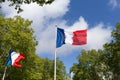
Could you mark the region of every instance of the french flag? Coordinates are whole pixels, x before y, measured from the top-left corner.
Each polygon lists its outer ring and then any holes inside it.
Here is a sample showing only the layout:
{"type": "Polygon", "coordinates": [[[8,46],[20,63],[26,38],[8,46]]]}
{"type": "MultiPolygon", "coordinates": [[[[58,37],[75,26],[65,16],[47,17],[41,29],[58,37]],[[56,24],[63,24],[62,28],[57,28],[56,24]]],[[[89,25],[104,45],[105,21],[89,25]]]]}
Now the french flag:
{"type": "Polygon", "coordinates": [[[57,37],[56,44],[56,48],[60,47],[64,44],[67,44],[68,43],[72,45],[83,45],[87,43],[87,30],[85,29],[86,30],[81,30],[71,31],[73,32],[69,31],[59,28],[57,28],[57,37]]]}
{"type": "Polygon", "coordinates": [[[21,67],[23,65],[20,64],[20,60],[23,59],[25,59],[25,55],[21,53],[16,53],[14,50],[10,49],[7,63],[7,66],[12,65],[12,66],[21,67]]]}

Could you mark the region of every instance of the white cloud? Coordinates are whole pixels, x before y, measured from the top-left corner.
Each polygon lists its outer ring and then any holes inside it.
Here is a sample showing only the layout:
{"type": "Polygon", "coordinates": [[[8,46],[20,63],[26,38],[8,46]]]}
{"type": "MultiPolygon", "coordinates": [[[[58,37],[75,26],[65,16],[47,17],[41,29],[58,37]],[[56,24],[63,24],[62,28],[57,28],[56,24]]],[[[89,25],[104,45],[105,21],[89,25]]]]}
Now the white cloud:
{"type": "Polygon", "coordinates": [[[117,8],[118,7],[119,9],[120,5],[120,1],[118,0],[109,0],[109,6],[110,4],[112,8],[117,8]]]}
{"type": "Polygon", "coordinates": [[[86,46],[87,49],[102,49],[103,48],[103,44],[109,41],[111,36],[111,30],[110,26],[105,25],[102,23],[97,24],[95,27],[94,27],[88,30],[88,44],[86,46]],[[106,27],[108,28],[104,28],[104,26],[106,27]]]}
{"type": "Polygon", "coordinates": [[[87,23],[82,16],[81,16],[78,21],[77,21],[67,30],[74,30],[72,31],[76,30],[87,29],[88,28],[88,24],[87,23]]]}
{"type": "MultiPolygon", "coordinates": [[[[44,17],[55,18],[61,16],[62,16],[68,11],[68,7],[70,2],[70,0],[56,0],[52,3],[53,4],[47,5],[42,6],[42,7],[35,3],[21,5],[21,8],[24,9],[24,12],[20,13],[19,15],[20,15],[26,18],[30,18],[31,19],[32,18],[33,20],[33,17],[40,16],[44,17]]],[[[6,13],[6,17],[12,17],[16,15],[18,15],[15,10],[13,5],[13,7],[11,7],[7,6],[11,3],[7,2],[4,2],[6,3],[2,3],[2,11],[6,13]]]]}
{"type": "MultiPolygon", "coordinates": [[[[102,49],[102,45],[106,42],[109,41],[111,29],[107,26],[101,23],[97,25],[92,28],[89,29],[88,27],[89,25],[82,16],[71,26],[66,25],[67,22],[65,20],[61,20],[60,17],[62,17],[69,9],[68,5],[69,7],[70,0],[56,0],[50,5],[46,5],[42,7],[38,6],[37,4],[23,5],[22,4],[22,8],[25,10],[23,12],[18,15],[20,15],[25,18],[27,18],[34,21],[32,25],[35,31],[35,35],[37,36],[37,39],[39,42],[38,46],[36,47],[37,51],[35,51],[39,54],[52,53],[50,54],[54,53],[55,45],[56,28],[54,27],[56,24],[62,28],[70,30],[69,29],[75,30],[76,29],[84,29],[88,28],[88,41],[87,45],[81,46],[72,46],[68,44],[61,46],[63,47],[58,48],[60,54],[58,55],[65,55],[79,49],[102,49]],[[108,27],[109,28],[104,28],[104,26],[108,27]]],[[[3,4],[2,12],[4,12],[5,16],[8,17],[12,17],[16,15],[17,15],[15,10],[13,9],[14,7],[11,8],[7,6],[8,4],[9,3],[4,3],[6,4],[3,4]]]]}
{"type": "Polygon", "coordinates": [[[49,5],[43,6],[44,12],[45,10],[45,14],[47,17],[51,17],[55,18],[61,16],[63,16],[68,10],[68,5],[70,1],[71,0],[55,0],[53,4],[51,5],[49,5]]]}

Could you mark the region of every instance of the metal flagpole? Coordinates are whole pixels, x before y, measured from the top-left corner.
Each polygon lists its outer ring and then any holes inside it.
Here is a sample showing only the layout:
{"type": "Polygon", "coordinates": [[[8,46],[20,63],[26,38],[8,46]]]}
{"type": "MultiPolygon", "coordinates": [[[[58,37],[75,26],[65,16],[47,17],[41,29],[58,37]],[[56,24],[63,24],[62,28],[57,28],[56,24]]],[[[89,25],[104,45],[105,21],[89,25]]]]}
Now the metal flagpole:
{"type": "Polygon", "coordinates": [[[54,60],[54,80],[56,80],[56,47],[55,49],[54,60]]]}
{"type": "MultiPolygon", "coordinates": [[[[4,73],[2,79],[3,80],[4,80],[6,74],[7,66],[5,66],[4,73]]],[[[9,55],[8,53],[7,57],[9,55]]],[[[9,51],[11,48],[10,46],[10,48],[9,51]]]]}
{"type": "Polygon", "coordinates": [[[2,80],[4,80],[7,68],[7,67],[6,65],[4,72],[2,80]]]}
{"type": "MultiPolygon", "coordinates": [[[[56,44],[56,32],[55,35],[55,46],[54,59],[54,80],[56,80],[56,51],[57,53],[56,44]]],[[[56,24],[55,29],[56,29],[57,25],[56,24]]],[[[56,31],[56,30],[55,30],[55,31],[56,31]]]]}

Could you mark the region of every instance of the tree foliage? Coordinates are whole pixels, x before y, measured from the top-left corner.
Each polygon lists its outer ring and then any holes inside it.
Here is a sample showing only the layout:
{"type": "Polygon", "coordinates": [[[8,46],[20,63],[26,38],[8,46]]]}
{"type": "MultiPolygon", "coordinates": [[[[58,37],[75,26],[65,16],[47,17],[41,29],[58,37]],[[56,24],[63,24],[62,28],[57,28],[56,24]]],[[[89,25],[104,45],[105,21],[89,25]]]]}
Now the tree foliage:
{"type": "Polygon", "coordinates": [[[71,68],[71,72],[75,73],[74,74],[73,80],[119,80],[120,78],[120,23],[117,23],[116,28],[111,32],[111,36],[112,38],[111,42],[107,43],[103,45],[104,47],[104,49],[102,50],[97,50],[99,51],[93,50],[86,51],[84,49],[80,55],[79,55],[77,59],[78,59],[78,63],[74,63],[72,67],[71,68]]]}
{"type": "Polygon", "coordinates": [[[114,80],[119,80],[120,78],[120,23],[117,23],[116,27],[117,28],[112,31],[112,36],[111,34],[112,38],[112,41],[109,43],[107,43],[104,45],[105,53],[103,56],[103,60],[106,64],[107,65],[110,67],[110,71],[111,71],[113,75],[112,76],[114,80]]]}
{"type": "MultiPolygon", "coordinates": [[[[8,66],[6,74],[5,80],[53,80],[54,70],[53,64],[53,60],[51,60],[47,58],[42,58],[37,55],[36,56],[35,50],[36,50],[35,48],[38,42],[36,40],[35,36],[33,35],[34,33],[34,31],[30,26],[32,22],[33,21],[26,20],[22,18],[19,16],[17,16],[13,18],[3,18],[1,14],[0,17],[0,79],[2,79],[2,78],[6,64],[8,53],[10,49],[11,48],[15,50],[17,52],[24,53],[26,56],[25,60],[22,60],[21,63],[23,64],[21,68],[10,66],[8,66]]],[[[65,67],[62,61],[58,60],[57,61],[57,80],[65,80],[64,77],[65,75],[62,74],[66,74],[65,69],[65,67]]]]}
{"type": "Polygon", "coordinates": [[[18,16],[17,16],[13,18],[5,18],[7,19],[3,18],[0,14],[0,58],[1,56],[0,61],[3,64],[0,64],[2,66],[0,66],[2,71],[1,70],[1,74],[3,74],[3,70],[2,69],[4,69],[7,59],[8,53],[10,48],[11,48],[17,51],[18,52],[24,53],[27,57],[26,58],[23,62],[24,66],[20,69],[15,67],[16,68],[12,67],[9,67],[7,71],[7,74],[10,79],[15,80],[17,76],[18,77],[18,80],[23,80],[21,79],[25,78],[28,74],[25,72],[31,68],[26,68],[29,66],[34,59],[32,54],[36,55],[35,54],[35,47],[37,44],[37,42],[34,36],[33,35],[34,32],[32,28],[29,27],[31,23],[31,21],[27,20],[25,20],[22,18],[18,16]],[[25,77],[19,77],[21,73],[23,74],[21,76],[25,75],[23,76],[25,77]],[[31,62],[29,62],[30,60],[31,62]],[[15,74],[16,76],[14,76],[15,74]]]}
{"type": "MultiPolygon", "coordinates": [[[[43,73],[42,78],[42,80],[54,80],[54,60],[50,60],[47,58],[45,58],[44,61],[42,73],[43,73]]],[[[56,79],[59,80],[67,80],[65,79],[66,73],[65,67],[62,61],[60,61],[57,57],[57,60],[56,65],[57,63],[56,68],[56,73],[57,71],[56,75],[56,79]]]]}
{"type": "Polygon", "coordinates": [[[56,75],[56,79],[59,80],[67,80],[65,79],[66,77],[66,69],[62,61],[58,60],[60,59],[58,57],[57,59],[56,66],[57,64],[56,69],[56,73],[57,71],[56,75]]]}
{"type": "Polygon", "coordinates": [[[90,51],[83,50],[82,51],[81,55],[80,55],[77,57],[78,61],[78,63],[74,63],[74,64],[71,69],[71,72],[75,73],[74,74],[73,80],[101,80],[99,75],[100,71],[100,70],[99,66],[100,68],[99,58],[102,53],[102,50],[97,50],[99,51],[93,50],[88,50],[90,51]]]}

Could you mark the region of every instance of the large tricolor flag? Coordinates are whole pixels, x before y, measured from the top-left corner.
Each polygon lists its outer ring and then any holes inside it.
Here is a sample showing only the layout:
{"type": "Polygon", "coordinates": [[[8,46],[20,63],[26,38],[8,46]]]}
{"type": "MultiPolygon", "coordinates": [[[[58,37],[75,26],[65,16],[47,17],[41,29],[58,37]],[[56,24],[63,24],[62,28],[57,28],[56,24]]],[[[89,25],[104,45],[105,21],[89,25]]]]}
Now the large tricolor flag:
{"type": "Polygon", "coordinates": [[[73,32],[69,31],[59,28],[57,28],[57,37],[56,44],[56,48],[60,47],[64,44],[68,44],[67,43],[74,45],[83,45],[87,43],[87,30],[85,29],[86,30],[81,30],[71,31],[73,32]]]}
{"type": "Polygon", "coordinates": [[[16,53],[14,50],[10,49],[7,63],[7,66],[12,65],[12,66],[21,67],[23,65],[20,64],[20,60],[23,59],[25,59],[25,55],[21,53],[16,53]]]}

